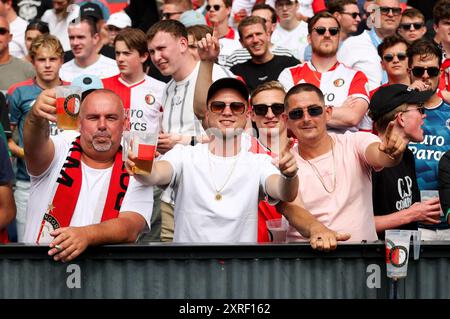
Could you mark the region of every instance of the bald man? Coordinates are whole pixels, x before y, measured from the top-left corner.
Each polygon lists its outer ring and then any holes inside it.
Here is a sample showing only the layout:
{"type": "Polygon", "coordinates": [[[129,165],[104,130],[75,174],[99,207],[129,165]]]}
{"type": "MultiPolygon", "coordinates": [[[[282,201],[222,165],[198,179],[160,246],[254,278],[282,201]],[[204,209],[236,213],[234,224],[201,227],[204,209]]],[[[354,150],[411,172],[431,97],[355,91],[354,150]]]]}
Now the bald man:
{"type": "MultiPolygon", "coordinates": [[[[24,144],[26,164],[31,177],[31,191],[29,209],[24,238],[26,243],[50,244],[49,254],[56,260],[69,261],[76,257],[89,246],[110,243],[134,242],[149,223],[150,213],[120,213],[122,200],[126,202],[125,195],[128,185],[129,177],[124,168],[120,142],[125,123],[124,109],[120,97],[115,93],[105,89],[94,91],[86,97],[81,105],[79,116],[79,125],[80,135],[73,141],[68,141],[61,136],[49,137],[49,121],[56,121],[56,98],[54,88],[42,92],[27,117],[24,128],[24,144]]],[[[146,189],[148,196],[140,196],[144,198],[152,198],[146,189]]]]}

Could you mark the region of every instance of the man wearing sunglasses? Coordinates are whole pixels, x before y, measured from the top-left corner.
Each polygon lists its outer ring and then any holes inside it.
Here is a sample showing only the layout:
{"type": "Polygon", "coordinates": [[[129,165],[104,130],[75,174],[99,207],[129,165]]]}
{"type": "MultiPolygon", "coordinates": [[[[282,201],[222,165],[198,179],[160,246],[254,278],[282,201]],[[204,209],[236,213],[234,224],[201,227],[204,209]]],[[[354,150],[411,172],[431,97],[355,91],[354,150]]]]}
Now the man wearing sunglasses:
{"type": "MultiPolygon", "coordinates": [[[[422,39],[413,43],[408,50],[408,54],[411,82],[418,88],[422,90],[432,90],[434,93],[428,101],[424,104],[426,117],[422,126],[424,133],[424,140],[420,143],[410,143],[409,147],[415,156],[416,169],[418,184],[420,190],[438,190],[438,164],[441,157],[444,153],[450,149],[450,106],[438,96],[438,90],[439,78],[441,74],[442,51],[434,43],[422,39]]],[[[422,239],[427,240],[450,240],[450,231],[448,222],[445,220],[445,216],[441,216],[441,223],[437,225],[429,225],[423,224],[419,225],[422,232],[422,239]]]]}
{"type": "Polygon", "coordinates": [[[257,16],[251,16],[243,19],[240,23],[238,28],[240,37],[240,41],[243,47],[247,49],[251,56],[251,60],[233,66],[229,69],[236,75],[242,77],[252,92],[259,84],[270,81],[277,80],[281,72],[286,68],[291,67],[300,63],[300,61],[292,57],[274,55],[269,49],[270,41],[270,37],[266,27],[265,20],[257,16]]]}
{"type": "MultiPolygon", "coordinates": [[[[418,222],[424,222],[434,225],[439,223],[440,207],[438,197],[421,202],[419,189],[416,177],[414,154],[407,148],[399,165],[372,172],[372,194],[376,228],[380,238],[384,238],[384,230],[389,229],[405,229],[418,230],[418,222]]],[[[410,141],[420,143],[424,138],[424,133],[421,126],[426,118],[424,104],[434,92],[430,91],[422,91],[414,90],[403,84],[393,84],[381,88],[376,92],[371,100],[369,113],[375,124],[379,136],[383,141],[390,130],[410,141]]]]}
{"type": "Polygon", "coordinates": [[[371,129],[370,125],[362,126],[366,122],[362,122],[367,110],[369,101],[367,86],[367,78],[362,72],[351,69],[338,62],[336,55],[339,44],[339,24],[335,17],[326,11],[317,14],[309,21],[308,26],[309,34],[308,39],[312,47],[312,60],[305,63],[286,69],[280,74],[279,80],[287,90],[298,83],[311,83],[321,88],[325,95],[325,104],[334,108],[331,120],[327,124],[331,130],[342,133],[348,130],[357,131],[363,128],[369,130],[371,129]]]}
{"type": "Polygon", "coordinates": [[[228,56],[232,54],[233,51],[242,47],[239,41],[239,35],[234,29],[229,26],[228,20],[231,12],[232,0],[209,0],[206,7],[208,20],[216,30],[217,28],[217,36],[219,40],[220,48],[220,53],[218,59],[218,64],[224,65],[228,56]]]}
{"type": "MultiPolygon", "coordinates": [[[[385,167],[392,167],[398,164],[408,142],[394,132],[387,133],[384,141],[380,141],[378,137],[370,133],[364,132],[337,134],[327,132],[327,123],[332,117],[333,108],[325,106],[325,99],[320,89],[310,83],[302,83],[291,88],[287,94],[285,100],[286,111],[288,115],[288,127],[298,139],[298,146],[295,153],[299,169],[298,173],[300,180],[299,194],[303,200],[303,207],[310,212],[323,224],[328,228],[339,233],[350,233],[352,241],[361,242],[362,240],[373,241],[377,240],[372,204],[372,187],[370,175],[372,168],[379,170],[385,167]]],[[[292,233],[288,237],[303,239],[300,234],[292,233]]]]}
{"type": "MultiPolygon", "coordinates": [[[[282,85],[276,81],[271,81],[260,85],[254,90],[250,101],[252,106],[251,119],[255,123],[258,133],[258,139],[252,139],[251,147],[250,151],[256,153],[266,153],[272,157],[276,157],[280,150],[290,146],[292,151],[294,144],[288,137],[286,123],[287,117],[285,111],[284,103],[285,91],[282,85]]],[[[286,215],[292,225],[308,238],[313,248],[325,251],[335,249],[339,240],[346,240],[349,236],[339,234],[327,228],[320,223],[306,210],[301,208],[298,197],[292,204],[296,204],[298,208],[290,210],[284,210],[288,213],[296,212],[297,215],[286,215]]],[[[266,220],[281,218],[281,213],[277,211],[276,207],[271,205],[265,200],[259,202],[258,209],[258,242],[269,242],[266,220]]],[[[279,206],[278,209],[283,210],[283,206],[279,206]]]]}
{"type": "Polygon", "coordinates": [[[361,22],[361,18],[359,8],[356,0],[336,0],[331,2],[328,6],[328,11],[334,15],[339,22],[340,26],[340,41],[342,42],[346,40],[350,36],[357,31],[359,23],[361,22]]]}
{"type": "Polygon", "coordinates": [[[409,44],[423,37],[427,31],[424,15],[418,10],[413,8],[403,11],[398,31],[398,34],[404,38],[409,44]]]}
{"type": "Polygon", "coordinates": [[[401,8],[398,0],[375,0],[376,8],[368,18],[368,23],[373,27],[369,30],[366,30],[360,35],[348,38],[339,49],[337,57],[340,62],[356,70],[364,72],[369,81],[369,90],[372,90],[387,82],[387,75],[382,69],[380,63],[380,58],[377,52],[377,48],[384,38],[396,34],[400,22],[401,14],[401,8]]]}
{"type": "Polygon", "coordinates": [[[165,0],[162,6],[161,17],[161,18],[165,20],[166,19],[180,20],[180,17],[184,12],[192,9],[192,5],[191,1],[187,0],[165,0]]]}
{"type": "MultiPolygon", "coordinates": [[[[289,202],[295,199],[298,187],[297,168],[294,158],[288,147],[282,150],[276,168],[270,156],[263,154],[254,154],[241,147],[241,135],[247,122],[248,112],[248,90],[244,83],[234,78],[224,78],[213,83],[208,90],[206,102],[207,106],[206,119],[208,123],[210,139],[209,143],[199,144],[193,147],[187,146],[178,146],[168,152],[159,160],[154,162],[151,175],[147,177],[135,176],[136,180],[147,185],[171,185],[176,189],[175,208],[174,214],[175,220],[174,242],[222,242],[233,243],[257,241],[257,207],[259,200],[266,196],[272,204],[280,200],[289,202]]],[[[128,169],[134,165],[132,155],[127,162],[128,169]]]]}
{"type": "Polygon", "coordinates": [[[0,0],[0,16],[4,17],[8,20],[10,31],[12,35],[12,39],[9,44],[9,48],[10,54],[18,58],[23,58],[27,53],[25,42],[25,30],[28,24],[27,21],[18,16],[15,9],[17,6],[17,1],[13,0],[0,0]]]}

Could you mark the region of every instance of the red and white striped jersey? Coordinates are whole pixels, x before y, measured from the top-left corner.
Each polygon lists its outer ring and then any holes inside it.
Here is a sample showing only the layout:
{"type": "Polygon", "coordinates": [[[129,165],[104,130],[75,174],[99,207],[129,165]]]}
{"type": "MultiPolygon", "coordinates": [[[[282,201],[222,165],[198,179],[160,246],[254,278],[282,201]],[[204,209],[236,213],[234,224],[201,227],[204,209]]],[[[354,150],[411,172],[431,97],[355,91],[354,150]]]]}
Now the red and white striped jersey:
{"type": "Polygon", "coordinates": [[[124,81],[119,74],[102,80],[104,87],[113,91],[118,94],[121,98],[125,109],[129,109],[130,121],[130,129],[133,131],[145,131],[148,129],[148,125],[154,121],[155,111],[162,112],[162,98],[164,91],[165,83],[145,75],[144,79],[136,83],[129,84],[124,81]]]}
{"type": "MultiPolygon", "coordinates": [[[[365,100],[369,103],[368,79],[361,71],[357,71],[338,62],[331,68],[327,71],[322,73],[317,71],[310,61],[284,70],[283,70],[278,79],[282,83],[286,90],[288,90],[295,85],[299,83],[310,83],[320,88],[324,95],[326,105],[336,107],[340,107],[349,96],[359,97],[365,100]]],[[[364,117],[360,125],[366,120],[364,117]]],[[[354,127],[353,131],[359,130],[354,127]]]]}

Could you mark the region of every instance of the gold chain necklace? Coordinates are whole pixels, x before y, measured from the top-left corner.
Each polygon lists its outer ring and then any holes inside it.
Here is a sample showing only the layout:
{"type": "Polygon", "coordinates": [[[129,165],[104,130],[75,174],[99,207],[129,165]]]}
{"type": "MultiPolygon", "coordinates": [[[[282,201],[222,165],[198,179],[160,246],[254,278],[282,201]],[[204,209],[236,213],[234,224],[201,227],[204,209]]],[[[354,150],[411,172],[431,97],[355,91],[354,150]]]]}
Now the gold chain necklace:
{"type": "Polygon", "coordinates": [[[335,163],[334,148],[334,144],[332,139],[331,142],[333,166],[333,185],[331,190],[330,190],[327,188],[323,179],[315,165],[313,164],[308,160],[306,160],[313,170],[315,174],[318,178],[326,192],[330,193],[334,192],[334,191],[336,187],[336,168],[335,163]]]}
{"type": "Polygon", "coordinates": [[[222,200],[223,196],[221,193],[230,179],[233,173],[241,154],[241,152],[239,152],[239,154],[235,161],[233,162],[232,167],[229,174],[224,183],[220,189],[217,188],[215,182],[214,176],[212,173],[212,162],[210,156],[210,151],[211,150],[207,149],[208,155],[208,161],[209,167],[212,183],[212,185],[215,191],[215,200],[218,201],[222,200]]]}

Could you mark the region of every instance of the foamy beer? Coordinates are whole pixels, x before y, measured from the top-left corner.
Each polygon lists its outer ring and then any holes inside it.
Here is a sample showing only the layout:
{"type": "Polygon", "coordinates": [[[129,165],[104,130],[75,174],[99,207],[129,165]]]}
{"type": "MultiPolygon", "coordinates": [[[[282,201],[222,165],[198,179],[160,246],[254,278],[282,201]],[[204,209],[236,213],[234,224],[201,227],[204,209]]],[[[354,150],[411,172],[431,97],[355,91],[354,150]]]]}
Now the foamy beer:
{"type": "Polygon", "coordinates": [[[133,168],[133,173],[143,175],[150,175],[151,173],[153,162],[155,155],[158,137],[158,133],[142,132],[134,131],[131,132],[132,152],[136,158],[134,161],[135,165],[133,168]]]}
{"type": "Polygon", "coordinates": [[[81,99],[81,88],[74,86],[56,86],[56,110],[57,126],[59,129],[70,130],[74,130],[78,129],[78,117],[80,109],[81,99]]]}

